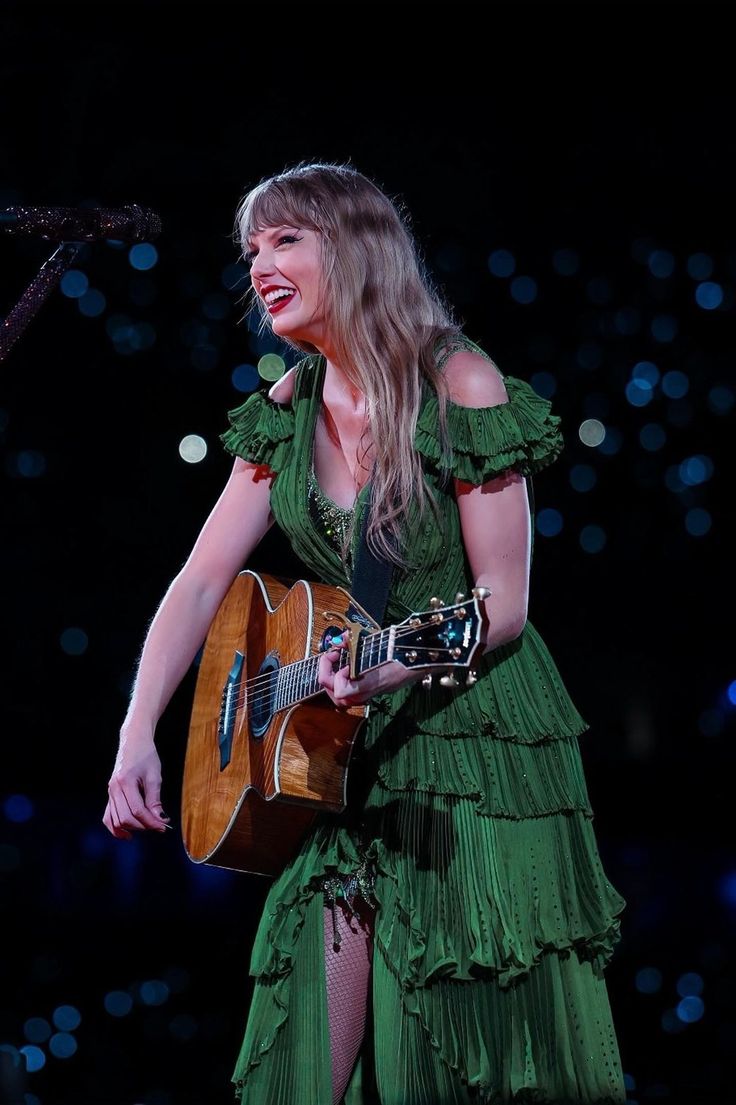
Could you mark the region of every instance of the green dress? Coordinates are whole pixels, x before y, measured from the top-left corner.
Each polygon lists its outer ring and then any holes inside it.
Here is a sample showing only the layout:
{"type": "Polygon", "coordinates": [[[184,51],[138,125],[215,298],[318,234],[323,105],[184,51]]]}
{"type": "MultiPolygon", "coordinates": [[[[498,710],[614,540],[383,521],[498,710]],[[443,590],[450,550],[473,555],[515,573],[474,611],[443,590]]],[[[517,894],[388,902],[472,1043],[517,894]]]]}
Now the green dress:
{"type": "MultiPolygon", "coordinates": [[[[476,665],[478,683],[458,691],[415,685],[375,697],[352,760],[346,812],[320,815],[295,856],[270,886],[249,963],[254,986],[245,1035],[232,1080],[243,1105],[331,1105],[331,1074],[324,962],[324,906],[342,886],[376,904],[372,974],[372,1018],[344,1100],[346,1105],[463,1105],[469,1102],[625,1102],[623,1076],[604,975],[620,937],[620,915],[627,904],[605,876],[597,846],[577,737],[589,727],[577,711],[541,638],[529,620],[518,638],[484,655],[476,665]]],[[[326,360],[314,354],[299,362],[292,403],[277,405],[259,391],[231,413],[223,444],[232,453],[275,470],[271,501],[275,519],[315,578],[344,586],[352,574],[339,555],[340,518],[316,484],[312,463],[314,431],[321,400],[326,360]]],[[[426,384],[414,442],[441,507],[442,528],[431,513],[407,518],[408,555],[418,568],[394,571],[384,624],[398,623],[438,595],[448,602],[475,585],[464,548],[452,479],[444,481],[436,393],[426,384]]],[[[512,467],[529,477],[555,460],[564,446],[558,418],[525,381],[504,375],[509,403],[473,409],[447,403],[452,475],[478,485],[512,467]]],[[[356,509],[365,509],[368,487],[359,494],[356,509]]]]}

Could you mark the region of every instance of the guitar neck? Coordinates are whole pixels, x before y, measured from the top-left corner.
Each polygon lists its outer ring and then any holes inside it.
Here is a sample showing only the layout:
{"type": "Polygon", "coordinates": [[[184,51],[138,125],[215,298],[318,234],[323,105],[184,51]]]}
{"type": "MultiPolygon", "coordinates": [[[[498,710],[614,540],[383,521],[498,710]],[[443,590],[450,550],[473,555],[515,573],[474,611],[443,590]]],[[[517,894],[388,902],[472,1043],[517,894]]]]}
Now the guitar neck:
{"type": "MultiPolygon", "coordinates": [[[[274,708],[278,710],[285,709],[309,698],[320,692],[324,689],[319,682],[319,669],[320,653],[284,666],[278,669],[274,701],[274,708]]],[[[364,633],[359,639],[357,654],[357,669],[360,675],[370,671],[393,658],[393,645],[395,626],[377,631],[364,633]]],[[[349,661],[349,654],[347,648],[340,648],[339,667],[345,666],[349,661]]]]}

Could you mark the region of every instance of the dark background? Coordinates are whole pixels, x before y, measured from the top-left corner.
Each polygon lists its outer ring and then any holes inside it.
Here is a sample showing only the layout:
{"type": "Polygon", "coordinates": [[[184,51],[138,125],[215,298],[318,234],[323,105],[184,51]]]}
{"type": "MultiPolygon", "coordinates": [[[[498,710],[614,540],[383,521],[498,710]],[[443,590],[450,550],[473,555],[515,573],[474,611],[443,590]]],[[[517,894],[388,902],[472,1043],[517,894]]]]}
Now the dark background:
{"type": "MultiPolygon", "coordinates": [[[[74,266],[105,299],[101,314],[83,314],[83,302],[56,290],[2,365],[4,706],[0,849],[2,933],[0,1042],[5,1100],[33,1105],[224,1105],[232,1100],[229,1082],[250,1002],[248,959],[268,882],[188,862],[178,832],[116,842],[100,824],[120,726],[145,629],[227,477],[231,461],[217,443],[228,409],[243,401],[232,371],[265,353],[244,317],[231,227],[238,199],[258,180],[302,159],[350,161],[408,208],[427,263],[466,328],[502,368],[551,395],[565,432],[564,456],[535,480],[537,516],[558,510],[563,526],[555,536],[537,528],[530,611],[590,729],[581,743],[601,854],[609,878],[627,900],[622,940],[606,977],[631,1101],[719,1102],[731,1099],[736,1028],[733,946],[736,882],[732,807],[734,663],[730,598],[734,373],[734,91],[722,5],[524,5],[372,8],[139,4],[95,6],[5,3],[1,15],[0,205],[149,206],[163,218],[156,266],[137,272],[124,250],[102,241],[86,248],[74,266]],[[631,404],[625,386],[640,363],[652,362],[660,377],[646,406],[631,404]],[[577,427],[592,416],[605,424],[610,448],[584,446],[577,427]],[[193,432],[209,445],[202,463],[183,463],[178,442],[193,432]],[[503,248],[516,258],[513,277],[493,276],[488,258],[503,248]],[[579,535],[589,525],[607,535],[600,552],[585,551],[579,535]],[[571,471],[591,465],[597,480],[589,491],[576,491],[571,471]],[[665,431],[662,448],[645,448],[640,433],[650,423],[665,431]],[[128,995],[130,1012],[115,1016],[104,1005],[113,991],[128,995]],[[720,288],[720,306],[701,306],[706,278],[720,288]],[[534,278],[537,295],[520,303],[517,275],[534,278]],[[578,258],[568,275],[560,272],[560,249],[578,258]]],[[[175,823],[195,671],[189,673],[158,728],[166,805],[175,823]]],[[[54,248],[48,242],[0,235],[3,316],[54,248]]],[[[304,571],[272,530],[249,566],[296,576],[304,571]]]]}

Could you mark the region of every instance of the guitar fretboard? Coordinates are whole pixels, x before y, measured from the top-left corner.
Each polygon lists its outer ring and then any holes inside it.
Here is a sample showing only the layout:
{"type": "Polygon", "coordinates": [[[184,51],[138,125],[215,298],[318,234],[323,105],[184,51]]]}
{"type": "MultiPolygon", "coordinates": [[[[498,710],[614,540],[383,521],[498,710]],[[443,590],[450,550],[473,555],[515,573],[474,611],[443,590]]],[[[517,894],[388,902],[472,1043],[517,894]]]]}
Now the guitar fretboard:
{"type": "MultiPolygon", "coordinates": [[[[279,710],[287,708],[324,690],[319,681],[319,655],[314,655],[283,667],[274,672],[272,678],[275,685],[270,688],[273,694],[273,710],[279,710]]],[[[359,639],[357,655],[357,670],[361,674],[376,667],[393,657],[392,631],[390,628],[365,635],[359,639]]],[[[349,654],[347,649],[341,647],[338,666],[343,667],[349,663],[349,654]]]]}

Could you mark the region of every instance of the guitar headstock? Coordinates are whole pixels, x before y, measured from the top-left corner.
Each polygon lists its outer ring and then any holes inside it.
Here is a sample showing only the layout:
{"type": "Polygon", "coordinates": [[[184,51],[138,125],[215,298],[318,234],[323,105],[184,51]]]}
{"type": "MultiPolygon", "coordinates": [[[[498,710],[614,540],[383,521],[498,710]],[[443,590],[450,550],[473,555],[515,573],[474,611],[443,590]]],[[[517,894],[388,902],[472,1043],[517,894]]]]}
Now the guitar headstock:
{"type": "MultiPolygon", "coordinates": [[[[483,601],[491,593],[486,587],[474,587],[471,599],[458,592],[453,604],[448,606],[439,598],[431,598],[428,611],[414,613],[395,627],[393,657],[409,669],[429,669],[424,684],[431,685],[433,668],[447,672],[440,680],[441,685],[452,688],[461,686],[451,673],[453,668],[469,668],[475,657],[483,651],[483,632],[488,620],[483,601]]],[[[467,684],[475,682],[474,672],[468,672],[467,684]]]]}

